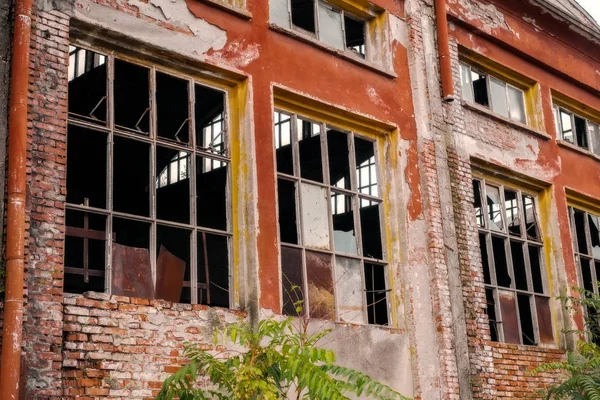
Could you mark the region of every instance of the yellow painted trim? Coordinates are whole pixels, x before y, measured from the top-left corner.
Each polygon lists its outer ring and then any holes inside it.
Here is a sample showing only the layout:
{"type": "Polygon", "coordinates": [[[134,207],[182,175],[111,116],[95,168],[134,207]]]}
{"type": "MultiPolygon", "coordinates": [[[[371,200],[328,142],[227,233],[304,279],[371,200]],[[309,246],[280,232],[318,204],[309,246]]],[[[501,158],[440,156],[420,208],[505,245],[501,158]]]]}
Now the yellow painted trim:
{"type": "Polygon", "coordinates": [[[479,177],[498,184],[503,184],[529,193],[536,194],[544,190],[552,185],[551,182],[548,182],[537,179],[510,169],[493,164],[487,161],[475,158],[471,158],[471,167],[473,177],[479,177]]]}
{"type": "MultiPolygon", "coordinates": [[[[390,179],[385,179],[386,171],[397,171],[399,163],[399,156],[397,151],[399,134],[397,128],[390,124],[365,117],[318,101],[278,87],[274,87],[274,108],[299,115],[308,119],[324,123],[345,131],[349,131],[372,140],[376,143],[380,175],[383,181],[382,188],[382,204],[384,218],[381,222],[385,243],[387,258],[386,262],[388,266],[388,282],[390,289],[395,287],[395,273],[391,269],[394,264],[394,260],[401,260],[401,253],[392,257],[393,251],[393,243],[400,243],[399,232],[393,232],[389,224],[384,223],[395,217],[390,199],[397,194],[393,193],[393,187],[390,179]]],[[[395,290],[390,290],[389,297],[391,306],[391,317],[390,326],[398,327],[397,300],[395,290]]]]}
{"type": "Polygon", "coordinates": [[[600,215],[600,200],[567,187],[565,191],[567,198],[567,202],[568,206],[571,206],[579,209],[596,215],[600,215]]]}
{"type": "Polygon", "coordinates": [[[377,5],[370,2],[366,0],[326,0],[326,2],[330,4],[340,8],[356,16],[368,20],[375,17],[379,14],[383,13],[385,10],[377,5]]]}
{"type": "Polygon", "coordinates": [[[572,112],[597,124],[600,124],[600,111],[592,108],[580,102],[552,89],[551,91],[553,104],[557,105],[566,109],[567,110],[572,112]]]}

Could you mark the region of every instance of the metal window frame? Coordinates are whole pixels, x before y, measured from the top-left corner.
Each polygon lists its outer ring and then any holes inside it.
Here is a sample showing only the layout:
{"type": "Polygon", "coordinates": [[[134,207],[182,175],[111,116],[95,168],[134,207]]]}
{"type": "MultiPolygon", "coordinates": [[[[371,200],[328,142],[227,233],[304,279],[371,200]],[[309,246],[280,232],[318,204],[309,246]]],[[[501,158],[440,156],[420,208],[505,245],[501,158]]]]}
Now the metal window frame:
{"type": "Polygon", "coordinates": [[[96,53],[105,57],[107,68],[106,81],[107,121],[103,125],[77,118],[76,114],[68,113],[68,125],[78,126],[107,134],[106,209],[71,203],[65,203],[66,210],[79,211],[106,216],[105,253],[105,293],[112,294],[112,241],[113,219],[116,218],[149,223],[149,250],[153,282],[156,282],[157,236],[157,227],[162,226],[182,229],[190,234],[190,281],[187,286],[184,282],[184,287],[190,287],[191,304],[198,304],[198,258],[197,249],[198,235],[202,233],[223,236],[227,241],[229,272],[229,304],[231,309],[234,305],[232,264],[233,258],[232,240],[233,240],[231,197],[232,171],[229,153],[229,96],[226,91],[199,81],[190,76],[162,69],[151,63],[144,63],[113,52],[104,52],[98,49],[77,43],[72,43],[76,48],[96,53]],[[149,144],[149,217],[116,211],[113,204],[114,152],[114,136],[149,144]],[[158,219],[156,215],[156,200],[157,181],[160,172],[156,172],[156,153],[158,146],[181,152],[186,152],[190,158],[188,173],[190,179],[189,222],[185,223],[158,219]],[[114,107],[114,63],[116,59],[149,69],[149,130],[148,134],[125,127],[120,127],[115,124],[114,107]],[[197,195],[196,180],[196,160],[199,156],[225,163],[227,170],[226,195],[226,230],[221,230],[197,225],[196,200],[197,195]],[[156,76],[157,72],[187,81],[189,142],[185,145],[157,136],[156,76]],[[223,116],[224,154],[216,154],[198,147],[196,141],[195,100],[195,89],[197,84],[224,93],[223,116]]]}
{"type": "Polygon", "coordinates": [[[584,151],[590,152],[594,154],[599,149],[595,149],[593,141],[591,139],[590,132],[589,128],[590,124],[598,126],[600,130],[600,124],[590,120],[588,118],[584,117],[577,113],[557,104],[552,105],[556,113],[555,124],[557,124],[556,128],[561,140],[567,142],[576,146],[584,151]],[[588,146],[587,148],[578,145],[577,140],[577,134],[575,124],[575,116],[585,121],[585,135],[588,146]],[[573,137],[573,142],[564,139],[564,133],[562,125],[562,120],[560,116],[561,111],[570,115],[571,124],[573,137]]]}
{"type": "Polygon", "coordinates": [[[499,342],[505,342],[503,319],[499,299],[499,292],[504,291],[514,293],[516,315],[519,338],[519,344],[523,344],[523,333],[521,322],[518,299],[519,294],[528,296],[530,306],[535,344],[540,345],[539,326],[537,316],[537,307],[535,297],[550,298],[548,284],[548,279],[542,251],[544,245],[540,225],[537,195],[506,185],[490,181],[483,177],[474,177],[473,181],[478,183],[480,187],[481,204],[484,222],[483,226],[477,225],[478,234],[484,235],[485,239],[490,278],[490,283],[484,283],[484,288],[492,291],[495,307],[497,333],[499,342]],[[498,285],[496,274],[496,268],[492,243],[493,237],[503,239],[508,273],[511,280],[510,286],[508,287],[498,285]],[[487,200],[487,186],[498,188],[500,193],[502,226],[501,232],[490,228],[487,200]],[[506,203],[505,194],[506,190],[516,193],[517,199],[518,214],[521,226],[519,236],[509,232],[506,217],[506,203]],[[514,268],[512,257],[511,242],[518,243],[522,246],[527,286],[527,291],[516,287],[514,268]],[[539,249],[539,265],[543,288],[543,294],[534,291],[529,250],[529,246],[533,246],[539,249]],[[533,210],[536,223],[538,236],[537,240],[529,238],[527,234],[523,196],[527,196],[533,198],[533,210]]]}
{"type": "MultiPolygon", "coordinates": [[[[383,207],[379,206],[380,234],[383,260],[363,256],[362,237],[359,201],[363,199],[383,204],[383,198],[358,192],[357,171],[355,153],[354,139],[359,138],[373,143],[375,161],[379,159],[378,141],[355,132],[339,128],[283,109],[275,108],[273,114],[279,113],[290,117],[290,130],[292,151],[293,175],[288,174],[277,171],[276,180],[280,179],[293,182],[295,187],[296,209],[296,228],[298,244],[282,242],[279,235],[278,243],[279,247],[295,248],[301,250],[304,287],[302,288],[305,294],[304,303],[304,314],[310,318],[310,306],[308,296],[308,280],[306,262],[306,251],[322,254],[331,256],[332,279],[334,284],[334,305],[335,315],[331,318],[337,321],[341,321],[339,314],[339,303],[336,274],[336,256],[360,261],[363,299],[363,320],[368,324],[368,305],[366,301],[365,270],[365,263],[384,266],[384,277],[386,284],[386,299],[389,325],[391,321],[391,306],[389,296],[389,266],[387,260],[384,229],[381,225],[383,220],[383,207]],[[303,183],[320,187],[326,190],[329,238],[329,249],[319,249],[306,246],[303,229],[303,200],[300,187],[303,183]],[[320,126],[320,146],[323,183],[301,177],[298,124],[300,120],[320,126]],[[336,251],[334,242],[332,194],[351,196],[354,227],[357,249],[357,254],[353,254],[336,251]],[[330,129],[346,134],[349,161],[350,177],[350,189],[341,188],[333,185],[330,181],[328,144],[326,132],[330,129]]],[[[381,185],[381,169],[376,161],[377,185],[381,185]]],[[[279,126],[274,123],[274,137],[280,134],[279,126]]],[[[283,307],[283,298],[280,298],[280,306],[283,307]]],[[[273,141],[281,143],[280,137],[273,141]]],[[[277,122],[282,119],[279,115],[277,122]]],[[[278,223],[278,234],[280,228],[278,223]]]]}

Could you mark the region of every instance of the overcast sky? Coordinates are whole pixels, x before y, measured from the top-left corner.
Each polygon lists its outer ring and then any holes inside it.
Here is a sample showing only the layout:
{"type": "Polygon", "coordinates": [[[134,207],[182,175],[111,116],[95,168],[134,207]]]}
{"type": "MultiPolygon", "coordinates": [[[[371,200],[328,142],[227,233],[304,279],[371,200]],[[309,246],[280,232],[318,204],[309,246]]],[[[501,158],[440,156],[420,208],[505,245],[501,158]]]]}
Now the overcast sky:
{"type": "Polygon", "coordinates": [[[596,21],[600,22],[600,0],[577,0],[579,4],[583,6],[595,19],[596,21]]]}

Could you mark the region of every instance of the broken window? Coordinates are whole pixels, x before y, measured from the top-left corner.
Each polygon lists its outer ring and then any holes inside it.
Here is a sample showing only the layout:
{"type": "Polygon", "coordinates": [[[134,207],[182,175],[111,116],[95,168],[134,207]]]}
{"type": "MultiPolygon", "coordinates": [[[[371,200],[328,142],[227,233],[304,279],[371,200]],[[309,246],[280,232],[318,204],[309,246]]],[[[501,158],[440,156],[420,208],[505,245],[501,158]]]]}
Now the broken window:
{"type": "Polygon", "coordinates": [[[591,151],[596,155],[600,155],[600,128],[598,124],[574,113],[554,104],[553,109],[555,123],[558,137],[564,141],[573,144],[580,148],[591,151]]]}
{"type": "Polygon", "coordinates": [[[487,313],[492,341],[531,345],[554,343],[551,319],[549,315],[549,298],[545,283],[545,275],[543,257],[543,250],[536,208],[536,197],[516,189],[490,183],[484,179],[475,179],[473,182],[476,201],[475,213],[478,220],[479,241],[487,303],[487,313]],[[482,209],[487,210],[487,218],[481,218],[482,209]]]}
{"type": "Polygon", "coordinates": [[[597,266],[600,266],[600,216],[574,207],[569,207],[572,235],[575,253],[575,257],[579,267],[580,282],[580,286],[594,293],[599,293],[598,280],[599,279],[597,266]]]}
{"type": "Polygon", "coordinates": [[[69,120],[67,142],[67,192],[65,246],[65,291],[79,293],[91,290],[136,297],[159,298],[176,302],[229,306],[230,258],[230,160],[227,145],[227,118],[224,92],[204,86],[188,78],[174,76],[154,68],[71,46],[69,71],[69,120]]]}
{"type": "Polygon", "coordinates": [[[468,64],[461,63],[461,80],[463,96],[466,101],[474,102],[490,109],[496,113],[517,122],[525,124],[527,123],[525,102],[523,90],[497,78],[476,70],[468,64]]]}
{"type": "Polygon", "coordinates": [[[282,311],[288,315],[298,315],[296,305],[300,305],[303,313],[313,318],[334,319],[353,323],[388,324],[388,293],[385,257],[381,229],[382,202],[379,185],[376,143],[351,132],[346,132],[294,114],[276,111],[274,115],[274,144],[278,175],[278,207],[283,300],[282,311]]]}
{"type": "Polygon", "coordinates": [[[319,40],[332,47],[341,50],[346,51],[363,59],[367,57],[366,34],[367,21],[327,2],[320,0],[290,0],[270,0],[270,13],[272,21],[277,23],[287,28],[294,28],[314,36],[319,40]]]}

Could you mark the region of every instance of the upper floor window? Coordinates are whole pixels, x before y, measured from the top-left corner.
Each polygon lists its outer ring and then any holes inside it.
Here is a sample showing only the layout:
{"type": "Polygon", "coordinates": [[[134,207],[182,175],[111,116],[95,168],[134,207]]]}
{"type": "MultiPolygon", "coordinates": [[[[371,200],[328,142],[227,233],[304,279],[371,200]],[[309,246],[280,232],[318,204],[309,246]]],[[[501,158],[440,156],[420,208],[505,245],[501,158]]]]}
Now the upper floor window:
{"type": "Polygon", "coordinates": [[[596,123],[590,120],[580,116],[562,107],[555,104],[553,108],[555,124],[557,130],[557,134],[560,139],[575,145],[583,149],[588,150],[599,156],[600,156],[600,126],[596,123]]]}
{"type": "Polygon", "coordinates": [[[389,321],[387,274],[387,265],[382,236],[382,202],[375,141],[352,132],[347,132],[285,111],[275,111],[274,116],[275,149],[278,177],[278,203],[283,303],[283,313],[296,316],[295,304],[301,300],[304,314],[314,318],[331,319],[354,323],[387,325],[389,321]]]}
{"type": "Polygon", "coordinates": [[[524,91],[513,85],[481,71],[465,63],[461,63],[460,68],[463,97],[466,101],[473,102],[488,108],[494,112],[504,117],[523,124],[528,124],[526,113],[525,98],[524,91]]]}
{"type": "Polygon", "coordinates": [[[335,6],[321,0],[289,0],[271,0],[271,8],[280,8],[281,16],[275,21],[284,24],[288,28],[293,28],[314,36],[319,40],[339,50],[347,50],[362,58],[366,58],[367,47],[366,38],[366,28],[367,22],[363,19],[335,6]]]}
{"type": "Polygon", "coordinates": [[[537,198],[533,195],[511,188],[489,182],[484,179],[473,180],[475,217],[478,229],[491,338],[494,341],[527,345],[550,344],[554,342],[550,309],[550,301],[544,269],[542,236],[537,215],[537,198]]]}
{"type": "Polygon", "coordinates": [[[93,290],[128,296],[165,299],[170,301],[228,306],[230,302],[230,252],[232,237],[230,201],[231,178],[225,92],[202,84],[189,77],[172,75],[149,65],[139,64],[75,46],[71,53],[69,71],[69,111],[67,145],[67,176],[65,250],[65,292],[77,293],[93,290]]]}

